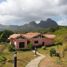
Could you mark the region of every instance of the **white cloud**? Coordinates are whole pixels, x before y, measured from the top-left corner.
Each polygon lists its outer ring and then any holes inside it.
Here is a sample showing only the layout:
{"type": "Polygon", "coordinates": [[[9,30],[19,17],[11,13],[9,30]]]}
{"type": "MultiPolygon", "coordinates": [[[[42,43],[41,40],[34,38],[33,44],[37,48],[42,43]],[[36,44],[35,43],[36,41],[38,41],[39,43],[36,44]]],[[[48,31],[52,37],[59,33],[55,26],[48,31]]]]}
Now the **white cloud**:
{"type": "Polygon", "coordinates": [[[0,23],[3,24],[9,25],[7,24],[5,23],[8,23],[9,21],[16,20],[20,20],[20,17],[13,16],[7,15],[0,15],[0,20],[1,18],[0,23]]]}
{"type": "Polygon", "coordinates": [[[62,26],[67,26],[67,19],[63,19],[59,21],[58,20],[58,24],[62,26]]]}
{"type": "MultiPolygon", "coordinates": [[[[14,24],[18,23],[19,24],[23,24],[33,20],[40,21],[38,20],[44,19],[48,17],[55,16],[67,15],[67,3],[65,1],[67,0],[7,0],[0,3],[0,23],[3,24],[7,24],[5,23],[12,24],[14,23],[14,24]],[[14,22],[17,21],[18,20],[18,22],[14,22]],[[8,21],[9,19],[9,23],[8,21]],[[12,23],[11,22],[12,20],[12,23]]],[[[61,19],[60,21],[62,21],[61,19]]],[[[62,17],[63,19],[63,16],[62,17]]]]}

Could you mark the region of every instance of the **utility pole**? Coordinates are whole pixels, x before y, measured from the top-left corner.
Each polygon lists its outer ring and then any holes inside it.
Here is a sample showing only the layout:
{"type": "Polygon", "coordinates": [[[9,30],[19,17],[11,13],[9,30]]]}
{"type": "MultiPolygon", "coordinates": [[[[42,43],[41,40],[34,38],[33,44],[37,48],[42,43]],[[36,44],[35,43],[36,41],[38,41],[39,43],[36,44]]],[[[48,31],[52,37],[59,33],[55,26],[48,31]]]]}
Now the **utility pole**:
{"type": "Polygon", "coordinates": [[[15,52],[14,55],[14,67],[17,67],[17,52],[15,52]]]}

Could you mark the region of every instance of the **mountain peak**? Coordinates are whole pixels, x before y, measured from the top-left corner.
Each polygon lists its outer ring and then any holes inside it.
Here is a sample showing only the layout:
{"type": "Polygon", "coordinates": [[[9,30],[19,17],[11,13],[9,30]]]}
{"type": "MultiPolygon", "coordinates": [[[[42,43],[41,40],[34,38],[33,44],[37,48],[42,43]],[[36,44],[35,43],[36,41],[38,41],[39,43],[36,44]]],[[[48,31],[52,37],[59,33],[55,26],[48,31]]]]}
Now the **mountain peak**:
{"type": "Polygon", "coordinates": [[[53,19],[49,18],[48,17],[47,21],[51,21],[53,19]]]}
{"type": "Polygon", "coordinates": [[[28,24],[32,25],[36,25],[36,22],[34,21],[32,21],[28,24]]]}
{"type": "Polygon", "coordinates": [[[49,18],[45,21],[50,22],[55,22],[56,24],[56,21],[55,21],[50,18],[49,18]]]}
{"type": "Polygon", "coordinates": [[[57,21],[55,21],[50,18],[49,17],[46,21],[42,20],[40,21],[39,26],[46,28],[53,28],[58,26],[59,25],[55,22],[57,21]]]}

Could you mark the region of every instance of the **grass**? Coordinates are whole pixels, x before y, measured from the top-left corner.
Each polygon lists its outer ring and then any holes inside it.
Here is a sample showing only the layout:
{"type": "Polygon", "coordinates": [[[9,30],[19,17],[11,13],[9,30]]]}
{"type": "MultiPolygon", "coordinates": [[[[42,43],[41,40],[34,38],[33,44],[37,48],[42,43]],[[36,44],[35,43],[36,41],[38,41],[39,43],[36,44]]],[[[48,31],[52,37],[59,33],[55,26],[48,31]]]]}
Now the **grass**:
{"type": "MultiPolygon", "coordinates": [[[[25,67],[26,64],[34,58],[35,58],[34,53],[31,52],[33,51],[17,51],[17,61],[18,59],[17,63],[17,67],[25,67]]],[[[14,53],[13,52],[9,52],[7,48],[7,47],[2,51],[1,51],[3,54],[7,59],[6,63],[4,64],[5,63],[0,63],[0,67],[13,67],[13,65],[14,53]]],[[[0,48],[2,49],[3,47],[2,45],[0,48]]]]}
{"type": "Polygon", "coordinates": [[[58,42],[63,42],[65,37],[67,37],[67,28],[62,27],[64,28],[59,29],[52,33],[56,35],[55,41],[56,40],[58,42]]]}
{"type": "Polygon", "coordinates": [[[49,46],[51,47],[46,47],[46,49],[40,48],[38,48],[38,52],[39,52],[45,55],[48,55],[51,48],[53,48],[57,49],[58,46],[49,46]]]}
{"type": "MultiPolygon", "coordinates": [[[[32,52],[30,51],[22,52],[24,51],[17,51],[17,60],[18,58],[17,66],[20,67],[25,67],[26,64],[31,60],[32,60],[33,57],[34,59],[34,56],[32,52]]],[[[9,66],[13,67],[13,53],[7,53],[9,54],[5,54],[5,55],[7,59],[7,61],[5,65],[4,63],[4,67],[9,67],[9,66]]]]}

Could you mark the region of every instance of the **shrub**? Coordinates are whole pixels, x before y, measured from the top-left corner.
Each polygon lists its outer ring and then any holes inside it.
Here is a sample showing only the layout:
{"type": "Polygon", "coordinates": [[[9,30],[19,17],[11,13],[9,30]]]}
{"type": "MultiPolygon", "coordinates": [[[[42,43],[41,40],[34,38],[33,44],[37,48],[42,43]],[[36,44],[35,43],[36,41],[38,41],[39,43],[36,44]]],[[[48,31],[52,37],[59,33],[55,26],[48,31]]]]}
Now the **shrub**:
{"type": "Polygon", "coordinates": [[[8,45],[8,49],[10,52],[15,51],[15,47],[12,45],[8,45]]]}
{"type": "Polygon", "coordinates": [[[56,53],[56,56],[60,58],[60,53],[56,53]]]}
{"type": "Polygon", "coordinates": [[[0,53],[2,53],[4,51],[5,47],[4,45],[0,45],[0,53]]]}
{"type": "Polygon", "coordinates": [[[41,47],[45,50],[46,50],[46,46],[41,47]]]}
{"type": "Polygon", "coordinates": [[[50,51],[50,56],[56,55],[56,51],[55,48],[51,48],[50,51]]]}
{"type": "Polygon", "coordinates": [[[32,49],[32,43],[29,43],[28,46],[29,49],[32,49]]]}
{"type": "Polygon", "coordinates": [[[2,55],[0,55],[0,62],[6,61],[6,57],[2,55]]]}
{"type": "Polygon", "coordinates": [[[57,45],[61,45],[62,47],[63,43],[61,42],[56,42],[53,44],[57,45]]]}
{"type": "Polygon", "coordinates": [[[64,43],[63,46],[63,50],[66,51],[67,51],[67,43],[64,43]]]}

